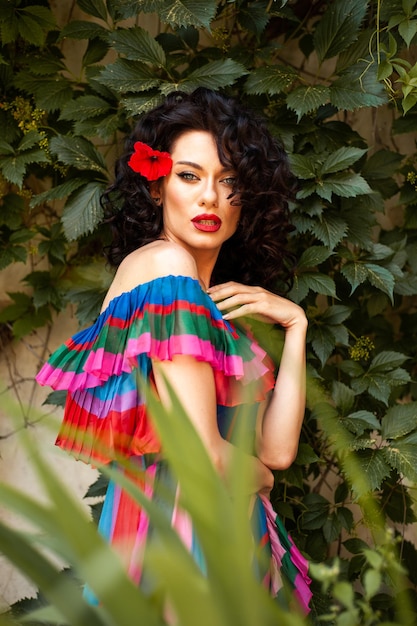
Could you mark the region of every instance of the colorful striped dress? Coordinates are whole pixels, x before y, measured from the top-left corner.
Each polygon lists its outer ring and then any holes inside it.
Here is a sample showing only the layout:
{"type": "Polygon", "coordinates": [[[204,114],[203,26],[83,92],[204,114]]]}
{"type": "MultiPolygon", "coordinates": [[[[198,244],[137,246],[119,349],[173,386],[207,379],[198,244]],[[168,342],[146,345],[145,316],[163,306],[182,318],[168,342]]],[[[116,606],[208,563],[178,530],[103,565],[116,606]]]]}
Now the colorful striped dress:
{"type": "MultiPolygon", "coordinates": [[[[274,386],[274,367],[267,355],[249,335],[223,319],[221,312],[195,279],[184,276],[163,276],[138,286],[113,299],[91,327],[77,333],[52,355],[37,376],[38,383],[68,392],[63,423],[55,443],[85,462],[115,463],[122,458],[128,458],[141,469],[150,480],[142,480],[142,488],[150,498],[155,498],[159,484],[170,485],[175,495],[177,486],[161,451],[161,447],[147,412],[145,380],[152,384],[152,359],[169,360],[175,355],[189,355],[212,365],[217,396],[219,432],[230,441],[233,421],[249,388],[254,408],[274,386]]],[[[254,541],[269,553],[268,566],[257,574],[274,596],[279,597],[284,581],[290,586],[302,609],[307,613],[310,597],[308,565],[286,532],[267,498],[258,495],[253,498],[250,514],[254,541]]],[[[139,556],[153,536],[148,516],[118,485],[110,482],[104,504],[99,527],[102,533],[121,555],[132,578],[141,587],[146,588],[146,571],[141,567],[139,556]]],[[[184,527],[183,516],[177,509],[174,495],[169,513],[172,524],[192,553],[200,567],[204,569],[204,559],[190,523],[184,527]]]]}

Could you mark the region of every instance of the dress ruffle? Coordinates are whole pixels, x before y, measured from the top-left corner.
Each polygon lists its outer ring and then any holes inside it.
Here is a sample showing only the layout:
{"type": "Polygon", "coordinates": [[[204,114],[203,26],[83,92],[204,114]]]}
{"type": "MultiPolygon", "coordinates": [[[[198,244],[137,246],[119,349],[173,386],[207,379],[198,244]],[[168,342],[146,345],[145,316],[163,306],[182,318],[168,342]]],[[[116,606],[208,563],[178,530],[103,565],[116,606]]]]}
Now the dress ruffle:
{"type": "Polygon", "coordinates": [[[149,380],[152,375],[151,359],[170,360],[177,355],[187,355],[210,364],[214,372],[218,405],[234,406],[242,403],[245,390],[250,389],[251,401],[261,401],[274,384],[273,364],[256,342],[224,319],[218,308],[195,279],[184,276],[164,276],[140,285],[114,298],[92,326],[77,333],[54,353],[38,374],[37,381],[54,389],[69,391],[63,427],[58,437],[57,444],[86,460],[109,461],[117,457],[157,452],[160,446],[147,418],[144,396],[137,374],[149,380]]]}

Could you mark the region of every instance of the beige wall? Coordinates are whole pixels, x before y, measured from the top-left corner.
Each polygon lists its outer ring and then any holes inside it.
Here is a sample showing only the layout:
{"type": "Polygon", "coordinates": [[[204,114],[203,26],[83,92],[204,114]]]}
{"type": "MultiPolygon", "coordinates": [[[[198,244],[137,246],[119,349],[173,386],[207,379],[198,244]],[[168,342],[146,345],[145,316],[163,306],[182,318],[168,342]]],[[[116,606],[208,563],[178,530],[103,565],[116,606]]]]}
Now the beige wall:
{"type": "MultiPolygon", "coordinates": [[[[41,406],[50,389],[40,388],[33,379],[45,357],[45,344],[51,350],[55,349],[71,334],[77,329],[77,323],[70,308],[64,313],[57,317],[50,337],[46,337],[46,332],[35,333],[18,342],[12,342],[2,346],[0,354],[0,480],[38,499],[45,497],[29,456],[20,440],[20,432],[24,429],[28,432],[35,443],[36,447],[76,498],[81,501],[89,486],[96,478],[97,472],[90,467],[74,460],[53,445],[62,415],[62,410],[49,405],[41,406]]],[[[6,559],[0,557],[0,610],[19,599],[36,595],[36,591],[6,559]]],[[[21,264],[16,264],[0,273],[0,308],[7,302],[6,292],[17,288],[17,277],[29,271],[21,264]]],[[[16,528],[29,528],[5,507],[0,507],[0,519],[16,528]]],[[[83,504],[88,512],[87,503],[83,504]]]]}

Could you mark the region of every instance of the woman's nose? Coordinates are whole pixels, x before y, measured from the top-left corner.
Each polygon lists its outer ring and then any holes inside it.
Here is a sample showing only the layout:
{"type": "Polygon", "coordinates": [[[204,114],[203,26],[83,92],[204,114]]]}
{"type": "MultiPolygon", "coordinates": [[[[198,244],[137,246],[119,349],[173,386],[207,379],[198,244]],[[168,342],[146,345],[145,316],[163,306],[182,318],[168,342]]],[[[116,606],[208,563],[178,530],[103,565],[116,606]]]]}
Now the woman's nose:
{"type": "Polygon", "coordinates": [[[217,187],[214,181],[207,180],[202,190],[200,201],[200,204],[207,206],[208,205],[216,206],[218,202],[218,192],[217,187]]]}

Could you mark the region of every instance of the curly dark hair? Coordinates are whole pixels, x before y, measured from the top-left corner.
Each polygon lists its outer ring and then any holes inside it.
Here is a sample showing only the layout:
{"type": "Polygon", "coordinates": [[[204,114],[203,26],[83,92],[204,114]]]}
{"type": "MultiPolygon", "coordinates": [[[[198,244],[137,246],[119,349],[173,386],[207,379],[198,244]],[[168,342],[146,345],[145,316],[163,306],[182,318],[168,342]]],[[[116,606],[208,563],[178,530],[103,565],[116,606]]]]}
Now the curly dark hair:
{"type": "Polygon", "coordinates": [[[170,152],[175,141],[182,133],[191,130],[206,131],[212,134],[217,144],[219,159],[223,166],[236,171],[236,186],[233,192],[238,193],[241,206],[240,224],[234,235],[223,244],[213,272],[212,284],[233,280],[247,284],[262,286],[281,293],[290,282],[293,259],[287,248],[287,240],[290,230],[288,203],[293,194],[294,180],[290,172],[286,155],[279,141],[269,133],[265,120],[246,108],[235,99],[205,88],[199,88],[190,94],[179,92],[171,93],[163,103],[141,117],[126,142],[124,154],[116,161],[115,180],[102,197],[107,222],[111,225],[113,240],[106,253],[109,263],[116,266],[132,251],[159,238],[163,230],[162,212],[150,195],[149,181],[126,165],[134,149],[134,142],[141,141],[158,150],[170,152]]]}

